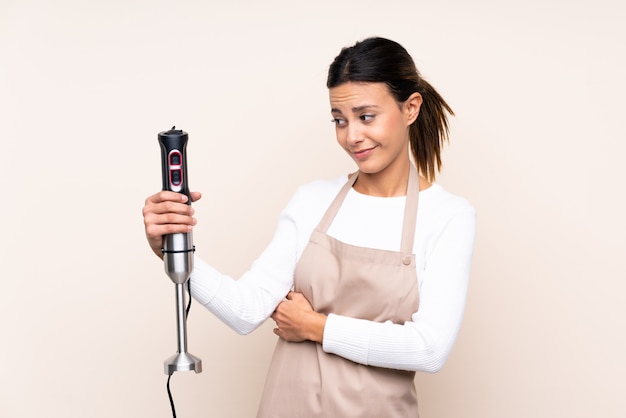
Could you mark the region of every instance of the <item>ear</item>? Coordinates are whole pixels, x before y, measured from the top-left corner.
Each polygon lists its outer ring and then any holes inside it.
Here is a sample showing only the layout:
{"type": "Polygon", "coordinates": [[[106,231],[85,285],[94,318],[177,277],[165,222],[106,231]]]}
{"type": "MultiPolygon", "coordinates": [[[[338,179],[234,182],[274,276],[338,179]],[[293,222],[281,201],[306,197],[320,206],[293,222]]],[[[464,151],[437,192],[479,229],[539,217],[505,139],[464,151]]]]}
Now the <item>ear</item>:
{"type": "Polygon", "coordinates": [[[415,92],[404,102],[403,107],[405,115],[407,119],[407,126],[413,124],[417,118],[423,101],[422,94],[415,92]]]}

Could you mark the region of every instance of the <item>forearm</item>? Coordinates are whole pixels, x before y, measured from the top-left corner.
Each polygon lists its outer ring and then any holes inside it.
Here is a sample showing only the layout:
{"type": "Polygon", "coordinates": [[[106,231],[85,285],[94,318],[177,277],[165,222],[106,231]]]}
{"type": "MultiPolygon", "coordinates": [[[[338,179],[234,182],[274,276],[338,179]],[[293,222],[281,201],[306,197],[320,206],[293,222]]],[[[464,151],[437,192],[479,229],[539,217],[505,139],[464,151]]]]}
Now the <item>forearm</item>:
{"type": "Polygon", "coordinates": [[[249,270],[237,280],[221,273],[196,256],[194,272],[191,277],[191,285],[192,295],[204,306],[239,334],[246,334],[255,329],[269,317],[293,285],[293,274],[297,260],[298,232],[292,214],[293,199],[280,215],[277,228],[271,241],[262,253],[252,264],[249,270]]]}
{"type": "Polygon", "coordinates": [[[292,268],[289,263],[271,262],[265,252],[242,277],[236,280],[220,272],[202,260],[198,256],[194,257],[195,266],[191,278],[191,294],[196,300],[236,332],[240,334],[247,334],[251,332],[264,322],[271,314],[292,286],[292,268]],[[274,265],[273,269],[267,265],[274,265]]]}
{"type": "Polygon", "coordinates": [[[447,335],[442,334],[440,330],[430,330],[426,324],[408,322],[404,324],[394,324],[390,322],[381,323],[335,315],[329,315],[326,325],[323,343],[324,352],[332,353],[364,365],[411,371],[438,372],[445,362],[449,354],[456,336],[456,329],[447,335]]]}
{"type": "Polygon", "coordinates": [[[195,268],[191,278],[191,292],[193,297],[223,322],[240,334],[247,334],[251,332],[267,319],[288,289],[288,285],[269,281],[265,281],[265,286],[246,280],[245,275],[240,280],[235,280],[228,276],[222,274],[196,256],[195,261],[195,268]],[[286,285],[287,289],[283,289],[286,285]]]}

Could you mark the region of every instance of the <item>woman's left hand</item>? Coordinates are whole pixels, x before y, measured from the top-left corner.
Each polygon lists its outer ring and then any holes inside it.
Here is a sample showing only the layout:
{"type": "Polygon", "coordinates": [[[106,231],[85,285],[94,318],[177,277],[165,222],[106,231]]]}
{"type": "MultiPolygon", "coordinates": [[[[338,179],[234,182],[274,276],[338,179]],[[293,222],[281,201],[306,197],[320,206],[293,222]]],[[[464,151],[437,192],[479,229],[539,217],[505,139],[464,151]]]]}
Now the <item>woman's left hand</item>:
{"type": "Polygon", "coordinates": [[[301,342],[307,340],[322,343],[324,327],[326,322],[326,315],[315,312],[307,299],[301,293],[293,292],[289,292],[285,300],[280,303],[271,317],[276,323],[275,334],[284,339],[291,342],[301,342]]]}

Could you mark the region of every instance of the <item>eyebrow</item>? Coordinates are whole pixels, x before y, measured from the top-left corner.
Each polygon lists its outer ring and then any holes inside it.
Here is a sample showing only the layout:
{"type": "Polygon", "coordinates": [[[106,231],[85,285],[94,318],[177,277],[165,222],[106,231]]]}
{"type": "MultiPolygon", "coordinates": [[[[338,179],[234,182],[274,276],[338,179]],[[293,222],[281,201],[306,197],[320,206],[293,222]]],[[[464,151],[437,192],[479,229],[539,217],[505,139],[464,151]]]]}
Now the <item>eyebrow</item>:
{"type": "MultiPolygon", "coordinates": [[[[361,106],[353,107],[352,110],[353,113],[357,113],[367,109],[370,108],[377,108],[380,106],[374,105],[363,105],[361,106]]],[[[336,108],[332,108],[331,111],[331,113],[335,113],[342,114],[341,110],[340,110],[336,108]]]]}

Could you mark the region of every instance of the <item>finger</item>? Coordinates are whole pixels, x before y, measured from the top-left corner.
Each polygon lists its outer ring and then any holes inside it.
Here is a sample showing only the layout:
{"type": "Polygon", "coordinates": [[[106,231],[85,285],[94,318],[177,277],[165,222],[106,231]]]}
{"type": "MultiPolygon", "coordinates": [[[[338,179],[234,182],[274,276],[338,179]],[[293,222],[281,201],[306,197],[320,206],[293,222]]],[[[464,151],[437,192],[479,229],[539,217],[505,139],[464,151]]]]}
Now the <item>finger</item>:
{"type": "Polygon", "coordinates": [[[288,294],[287,298],[292,301],[296,302],[300,302],[301,301],[306,300],[306,299],[302,293],[292,291],[288,294]]]}
{"type": "Polygon", "coordinates": [[[163,213],[149,213],[144,216],[144,222],[147,224],[155,224],[159,225],[168,224],[172,224],[195,225],[198,221],[190,214],[182,214],[170,211],[163,213]]]}
{"type": "Polygon", "coordinates": [[[201,199],[202,198],[202,194],[199,192],[190,192],[191,198],[193,203],[201,199]]]}
{"type": "Polygon", "coordinates": [[[153,215],[176,214],[190,216],[194,214],[194,210],[191,206],[179,201],[175,202],[168,200],[163,200],[157,199],[151,200],[148,198],[145,205],[142,209],[142,211],[144,218],[149,218],[153,215]]]}
{"type": "Polygon", "coordinates": [[[197,220],[191,216],[172,213],[158,214],[150,212],[144,215],[144,221],[146,232],[149,236],[159,236],[164,234],[180,232],[187,232],[193,228],[197,224],[197,220]],[[166,226],[166,230],[162,229],[166,226]]]}
{"type": "Polygon", "coordinates": [[[162,215],[169,214],[190,216],[194,214],[195,210],[190,206],[186,204],[178,202],[165,201],[160,203],[151,203],[144,206],[143,211],[143,216],[148,217],[152,215],[162,215]]]}
{"type": "Polygon", "coordinates": [[[144,222],[146,233],[149,236],[155,237],[170,233],[187,232],[191,231],[193,227],[197,224],[197,220],[194,217],[175,214],[168,214],[158,215],[153,213],[144,216],[144,222]]]}
{"type": "Polygon", "coordinates": [[[146,205],[152,203],[156,204],[168,201],[183,203],[187,202],[188,198],[184,194],[166,190],[163,190],[159,192],[148,197],[145,201],[146,205]]]}
{"type": "Polygon", "coordinates": [[[181,202],[170,201],[166,201],[159,204],[154,205],[154,207],[157,211],[161,211],[161,213],[172,212],[183,214],[188,214],[190,215],[194,213],[194,209],[189,205],[185,203],[181,202]]]}
{"type": "Polygon", "coordinates": [[[165,224],[167,225],[150,225],[146,227],[146,235],[149,239],[156,240],[160,239],[163,235],[182,233],[188,233],[192,231],[193,227],[189,225],[165,224]]]}

